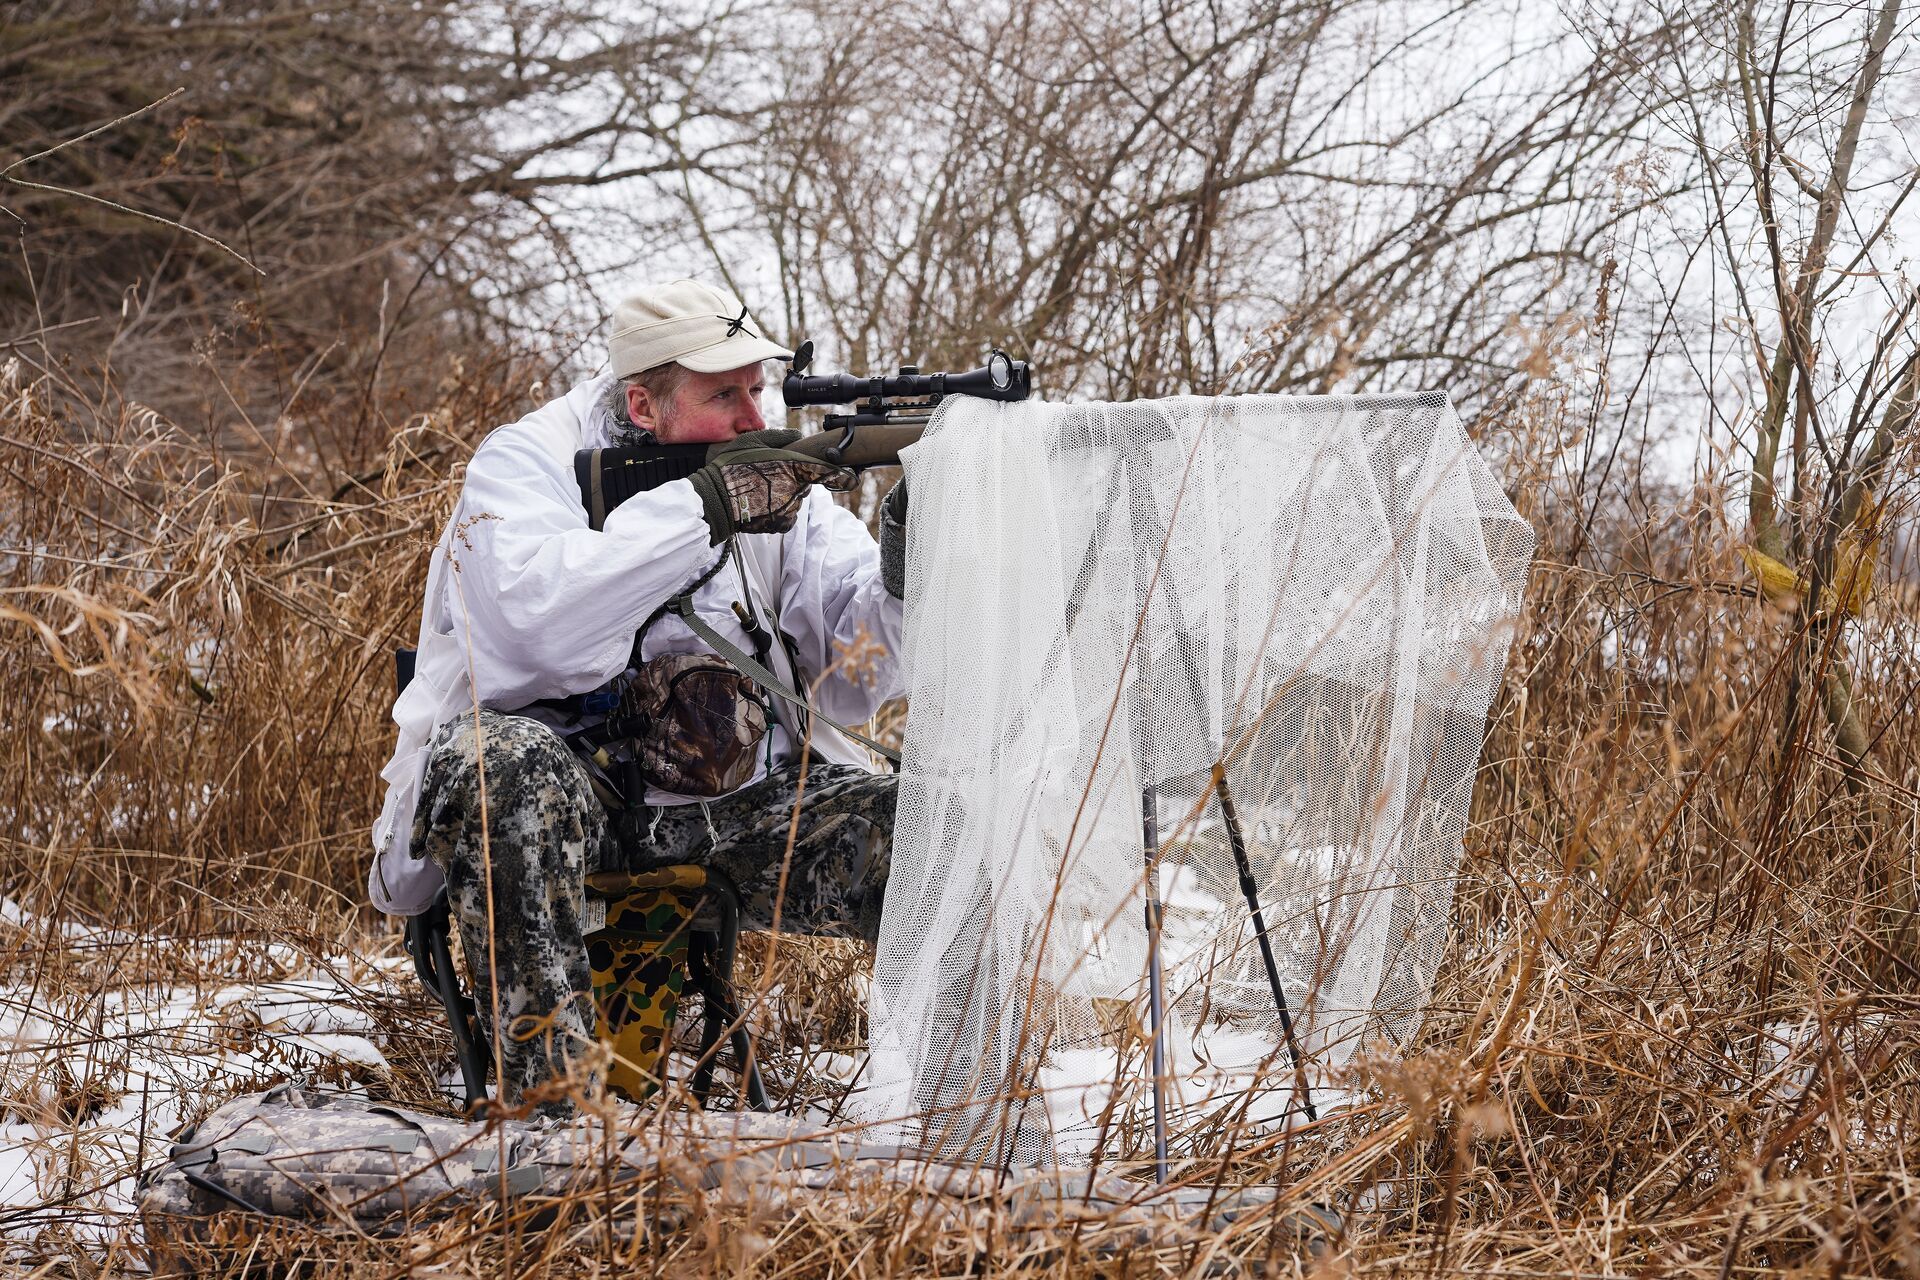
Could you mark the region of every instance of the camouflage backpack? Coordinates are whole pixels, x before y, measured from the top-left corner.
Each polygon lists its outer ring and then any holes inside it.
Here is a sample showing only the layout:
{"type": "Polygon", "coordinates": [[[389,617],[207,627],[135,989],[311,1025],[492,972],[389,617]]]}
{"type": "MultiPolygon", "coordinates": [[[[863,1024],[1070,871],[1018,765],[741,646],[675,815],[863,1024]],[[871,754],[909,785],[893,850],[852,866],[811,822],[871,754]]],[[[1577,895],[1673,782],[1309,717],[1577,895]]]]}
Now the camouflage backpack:
{"type": "Polygon", "coordinates": [[[275,1238],[311,1265],[318,1231],[358,1240],[393,1238],[430,1222],[474,1210],[490,1213],[496,1229],[540,1231],[561,1203],[607,1203],[615,1187],[644,1187],[645,1195],[617,1199],[626,1228],[672,1232],[711,1222],[715,1211],[745,1212],[764,1228],[798,1215],[823,1214],[861,1222],[888,1192],[911,1195],[928,1222],[963,1230],[982,1213],[998,1214],[1012,1249],[1039,1260],[1052,1248],[1123,1259],[1144,1245],[1210,1246],[1238,1222],[1267,1250],[1275,1244],[1316,1253],[1342,1229],[1339,1217],[1319,1207],[1281,1208],[1270,1187],[1179,1185],[1157,1189],[1116,1176],[1113,1170],[1017,1169],[939,1161],[917,1150],[867,1141],[849,1125],[820,1126],[767,1114],[634,1111],[565,1122],[469,1121],[293,1084],[230,1100],[178,1136],[168,1155],[141,1175],[136,1196],[146,1260],[156,1274],[231,1274],[236,1257],[263,1260],[272,1274],[275,1238]]]}

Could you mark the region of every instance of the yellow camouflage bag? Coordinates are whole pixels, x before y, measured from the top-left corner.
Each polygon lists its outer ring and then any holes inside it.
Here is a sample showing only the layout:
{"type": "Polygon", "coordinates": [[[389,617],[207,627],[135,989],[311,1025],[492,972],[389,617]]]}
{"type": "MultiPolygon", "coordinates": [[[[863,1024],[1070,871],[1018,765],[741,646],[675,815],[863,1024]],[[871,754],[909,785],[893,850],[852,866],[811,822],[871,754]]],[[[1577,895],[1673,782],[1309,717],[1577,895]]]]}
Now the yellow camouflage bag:
{"type": "Polygon", "coordinates": [[[698,867],[667,867],[647,878],[661,881],[609,901],[606,927],[585,936],[596,1008],[598,1036],[614,1053],[608,1076],[608,1087],[632,1101],[643,1101],[661,1084],[677,1009],[687,981],[689,939],[705,891],[706,877],[698,867]]]}

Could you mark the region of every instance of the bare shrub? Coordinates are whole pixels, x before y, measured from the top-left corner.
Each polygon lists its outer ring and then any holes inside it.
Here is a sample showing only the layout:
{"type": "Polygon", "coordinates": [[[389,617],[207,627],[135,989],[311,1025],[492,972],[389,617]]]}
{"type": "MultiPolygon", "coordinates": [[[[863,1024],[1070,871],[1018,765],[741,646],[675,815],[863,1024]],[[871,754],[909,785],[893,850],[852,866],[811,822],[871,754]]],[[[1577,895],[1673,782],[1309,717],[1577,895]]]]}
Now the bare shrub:
{"type": "MultiPolygon", "coordinates": [[[[1915,1158],[1920,937],[1910,899],[1920,841],[1920,596],[1896,582],[1839,629],[1862,746],[1803,711],[1781,752],[1795,682],[1817,688],[1803,607],[1769,596],[1738,553],[1758,532],[1752,460],[1776,435],[1775,528],[1793,569],[1815,575],[1859,515],[1846,494],[1865,480],[1898,547],[1915,472],[1910,423],[1877,442],[1912,360],[1912,293],[1887,240],[1912,182],[1887,140],[1912,104],[1904,9],[1726,6],[1585,10],[1585,44],[1527,30],[1489,55],[1536,77],[1520,97],[1452,97],[1391,127],[1393,97],[1477,28],[1393,26],[1383,5],[910,6],[879,14],[823,1],[780,11],[790,51],[770,62],[783,112],[719,110],[713,136],[757,145],[678,157],[713,246],[771,245],[790,327],[830,334],[848,365],[967,364],[993,339],[1034,357],[1049,393],[1456,387],[1541,541],[1526,625],[1489,727],[1447,957],[1420,1042],[1351,1071],[1351,1104],[1305,1130],[1265,1131],[1230,1109],[1176,1121],[1176,1176],[1197,1187],[1280,1186],[1280,1209],[1332,1204],[1349,1226],[1323,1263],[1299,1256],[1268,1213],[1204,1243],[1098,1260],[1075,1230],[1021,1252],[1000,1214],[903,1186],[785,1209],[703,1193],[658,1233],[641,1203],[592,1199],[449,1222],[398,1242],[292,1234],[220,1260],[329,1273],[441,1268],[539,1275],[649,1268],[695,1275],[1278,1270],[1445,1274],[1907,1275],[1920,1267],[1915,1158]],[[1865,47],[1886,12],[1895,26],[1855,171],[1807,307],[1797,299],[1865,47]],[[1842,288],[1887,299],[1846,358],[1842,288]],[[1677,429],[1706,423],[1695,474],[1661,460],[1677,429]],[[1776,107],[1770,131],[1746,128],[1743,77],[1776,107]]],[[[349,276],[394,245],[417,273],[439,247],[404,217],[420,174],[361,172],[371,239],[332,258],[325,164],[282,186],[317,201],[230,205],[241,160],[293,176],[328,152],[288,97],[240,77],[231,103],[279,102],[256,156],[214,149],[215,123],[188,132],[173,171],[141,187],[181,118],[144,115],[117,160],[80,145],[15,172],[168,214],[281,264],[263,290],[345,289],[336,321],[222,329],[253,283],[229,257],[158,225],[77,227],[8,298],[12,320],[37,296],[48,326],[118,312],[120,288],[144,278],[106,376],[60,362],[66,330],[19,321],[0,395],[0,890],[39,923],[0,922],[0,1010],[20,1032],[0,1101],[64,1167],[74,1202],[137,1159],[101,1156],[84,1119],[125,1100],[128,1037],[101,1022],[106,996],[332,966],[361,993],[395,1068],[369,1087],[424,1105],[448,1046],[360,896],[396,647],[411,635],[426,558],[474,436],[535,400],[551,367],[484,353],[497,294],[462,294],[478,273],[436,266],[432,314],[462,316],[460,361],[416,359],[451,332],[425,323],[387,344],[374,286],[349,276]],[[286,372],[285,387],[218,421],[154,411],[114,379],[173,365],[218,400],[245,360],[286,372]],[[313,428],[288,405],[326,405],[378,427],[313,428]]],[[[834,1106],[831,1061],[860,1035],[854,949],[791,940],[742,948],[780,1097],[834,1106]]],[[[95,46],[154,76],[184,49],[259,50],[282,25],[341,55],[285,8],[201,21],[184,38],[13,23],[0,66],[39,65],[63,115],[36,137],[60,140],[143,103],[72,72],[95,46]]],[[[78,1275],[123,1265],[77,1238],[59,1200],[0,1209],[23,1253],[78,1275]]],[[[1137,1117],[1116,1127],[1103,1164],[1140,1176],[1147,1137],[1137,1117]]],[[[446,18],[364,10],[384,40],[446,18]]],[[[348,77],[306,91],[347,112],[368,83],[348,77]]],[[[72,197],[7,193],[40,227],[72,197]]],[[[45,19],[100,26],[109,6],[78,5],[45,19]]],[[[223,1014],[215,1031],[253,1044],[266,1029],[223,1014]]],[[[513,54],[480,63],[512,100],[513,54]]]]}
{"type": "Polygon", "coordinates": [[[425,554],[454,494],[448,467],[467,445],[464,423],[509,414],[518,394],[498,381],[507,369],[480,370],[396,436],[381,470],[339,491],[307,489],[275,523],[261,523],[261,493],[204,441],[125,401],[93,413],[74,388],[31,377],[16,360],[6,366],[2,391],[11,411],[0,449],[7,480],[0,600],[8,637],[0,656],[12,732],[0,747],[6,890],[36,908],[52,906],[101,922],[174,919],[191,928],[227,927],[273,895],[353,903],[388,730],[393,648],[412,637],[425,554]]]}
{"type": "Polygon", "coordinates": [[[1195,392],[1376,390],[1447,384],[1468,405],[1550,369],[1567,314],[1600,271],[1606,232],[1671,189],[1662,183],[1626,197],[1604,177],[1633,153],[1633,134],[1650,109],[1619,77],[1623,62],[1660,57],[1677,36],[1668,19],[1622,7],[1613,47],[1590,51],[1550,24],[1520,30],[1497,9],[1471,5],[1406,24],[1397,5],[1139,5],[1025,0],[995,12],[941,0],[915,0],[874,21],[855,6],[812,4],[816,32],[782,64],[791,107],[777,116],[756,192],[776,252],[791,325],[824,330],[847,361],[875,366],[902,352],[940,368],[998,341],[1032,354],[1049,389],[1121,398],[1195,392]],[[930,63],[889,58],[885,51],[927,43],[944,51],[930,63]],[[1436,74],[1449,58],[1466,60],[1476,75],[1436,74]]]}
{"type": "MultiPolygon", "coordinates": [[[[218,430],[243,455],[267,452],[243,419],[270,431],[291,414],[298,465],[337,480],[377,458],[405,410],[429,407],[448,352],[484,353],[531,321],[563,358],[600,317],[570,240],[574,212],[595,188],[724,164],[681,136],[730,111],[727,59],[740,27],[724,9],[653,3],[602,10],[567,0],[509,0],[490,6],[396,0],[271,0],[239,7],[212,0],[167,0],[133,7],[107,0],[9,6],[0,38],[0,126],[7,140],[0,195],[23,239],[0,277],[0,334],[24,359],[64,359],[96,398],[92,369],[111,363],[116,393],[156,407],[184,428],[218,430]]],[[[638,198],[594,220],[636,252],[667,231],[638,198]]]]}

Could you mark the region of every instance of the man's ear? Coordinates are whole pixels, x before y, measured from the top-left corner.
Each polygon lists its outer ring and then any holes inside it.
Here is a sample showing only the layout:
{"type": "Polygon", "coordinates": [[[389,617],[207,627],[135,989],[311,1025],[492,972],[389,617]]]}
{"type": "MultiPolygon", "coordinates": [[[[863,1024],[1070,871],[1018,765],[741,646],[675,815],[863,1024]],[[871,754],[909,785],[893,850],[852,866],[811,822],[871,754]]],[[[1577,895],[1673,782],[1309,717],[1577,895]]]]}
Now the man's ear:
{"type": "Polygon", "coordinates": [[[628,384],[626,388],[627,405],[629,417],[634,427],[640,430],[654,430],[658,425],[655,415],[655,407],[646,388],[637,384],[628,384]]]}

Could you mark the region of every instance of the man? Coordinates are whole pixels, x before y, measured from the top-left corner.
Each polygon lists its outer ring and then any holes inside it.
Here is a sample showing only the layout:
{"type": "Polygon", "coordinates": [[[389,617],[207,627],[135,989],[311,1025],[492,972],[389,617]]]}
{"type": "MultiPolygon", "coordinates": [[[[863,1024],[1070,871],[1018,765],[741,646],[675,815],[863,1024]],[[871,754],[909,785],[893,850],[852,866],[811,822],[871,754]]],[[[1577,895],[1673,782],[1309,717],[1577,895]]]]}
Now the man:
{"type": "MultiPolygon", "coordinates": [[[[599,926],[605,906],[588,899],[582,878],[596,871],[694,861],[726,871],[740,887],[745,924],[769,927],[777,906],[782,929],[877,934],[895,781],[824,720],[858,724],[899,688],[900,588],[864,525],[820,487],[850,480],[846,472],[784,448],[793,433],[766,431],[759,407],[765,363],[791,354],[762,336],[738,298],[686,279],[642,290],[615,308],[610,371],[486,438],[469,464],[460,498],[430,567],[414,676],[394,708],[400,742],[383,775],[388,787],[369,884],[374,905],[400,915],[426,910],[444,880],[476,987],[476,1003],[504,1058],[500,1096],[510,1102],[566,1071],[595,1034],[584,935],[599,926]],[[573,469],[576,451],[639,442],[709,445],[706,467],[628,499],[593,528],[573,469]],[[609,722],[607,710],[685,692],[688,671],[724,693],[689,709],[677,738],[613,740],[594,766],[563,735],[628,723],[667,723],[675,708],[609,722]],[[717,660],[672,606],[689,589],[696,616],[812,699],[815,716],[764,699],[717,660]],[[783,899],[777,901],[805,743],[809,762],[783,899]],[[621,805],[629,858],[595,788],[621,805]],[[502,1038],[491,1026],[496,983],[502,1038]]],[[[887,524],[891,569],[902,561],[904,526],[887,524]]],[[[547,1089],[539,1109],[565,1115],[569,1104],[547,1089]]]]}

